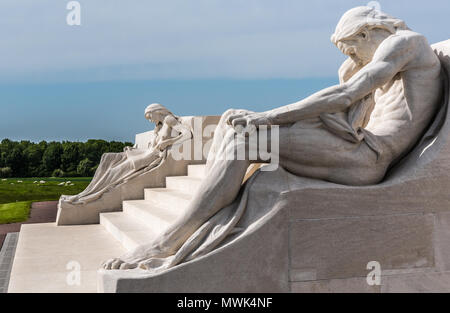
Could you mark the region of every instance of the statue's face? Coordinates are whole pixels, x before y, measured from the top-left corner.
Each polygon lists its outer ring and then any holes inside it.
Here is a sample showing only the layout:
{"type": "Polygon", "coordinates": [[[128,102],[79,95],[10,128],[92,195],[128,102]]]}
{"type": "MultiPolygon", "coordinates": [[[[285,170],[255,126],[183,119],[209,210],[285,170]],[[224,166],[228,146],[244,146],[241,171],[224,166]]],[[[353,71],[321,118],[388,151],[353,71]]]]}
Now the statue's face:
{"type": "Polygon", "coordinates": [[[359,65],[363,66],[371,62],[374,55],[379,46],[383,40],[387,38],[391,34],[387,31],[382,29],[375,29],[369,30],[363,29],[351,37],[340,40],[337,44],[338,47],[344,54],[349,56],[353,61],[359,65]]]}
{"type": "Polygon", "coordinates": [[[160,124],[164,121],[165,115],[163,114],[159,111],[155,111],[153,112],[147,112],[145,117],[149,120],[156,124],[156,125],[160,124]]]}

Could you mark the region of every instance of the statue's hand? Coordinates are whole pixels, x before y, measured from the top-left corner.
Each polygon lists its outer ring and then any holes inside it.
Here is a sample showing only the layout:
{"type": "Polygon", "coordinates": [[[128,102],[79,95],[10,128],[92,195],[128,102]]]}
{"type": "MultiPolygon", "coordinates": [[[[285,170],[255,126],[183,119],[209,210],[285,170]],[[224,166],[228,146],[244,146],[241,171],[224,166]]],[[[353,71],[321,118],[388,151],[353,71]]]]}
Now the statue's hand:
{"type": "Polygon", "coordinates": [[[131,151],[131,150],[135,150],[137,148],[134,146],[125,146],[124,148],[124,152],[131,151]]]}
{"type": "Polygon", "coordinates": [[[155,149],[162,151],[164,151],[169,145],[169,143],[167,142],[161,142],[157,144],[156,143],[155,149]]]}
{"type": "Polygon", "coordinates": [[[267,113],[245,113],[241,114],[231,115],[228,119],[228,123],[234,127],[240,125],[244,127],[250,126],[252,125],[256,127],[260,126],[261,125],[271,125],[272,123],[270,118],[267,113]]]}

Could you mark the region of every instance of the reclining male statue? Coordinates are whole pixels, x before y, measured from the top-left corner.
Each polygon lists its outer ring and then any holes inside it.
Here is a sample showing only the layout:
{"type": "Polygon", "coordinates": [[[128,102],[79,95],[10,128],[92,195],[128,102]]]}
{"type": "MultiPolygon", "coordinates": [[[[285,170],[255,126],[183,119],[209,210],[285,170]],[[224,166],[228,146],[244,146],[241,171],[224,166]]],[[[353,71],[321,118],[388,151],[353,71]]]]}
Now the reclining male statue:
{"type": "Polygon", "coordinates": [[[339,70],[340,84],[320,91],[301,101],[265,112],[258,113],[242,110],[230,110],[224,113],[217,128],[207,164],[207,174],[183,216],[151,243],[141,246],[119,258],[106,261],[102,266],[106,269],[127,269],[138,268],[150,270],[160,267],[161,260],[169,258],[207,221],[235,199],[241,187],[241,182],[250,164],[261,160],[230,160],[222,156],[228,151],[237,147],[234,138],[238,125],[243,126],[279,125],[279,165],[294,174],[349,185],[368,185],[380,182],[391,165],[405,155],[419,140],[436,114],[443,88],[443,82],[440,62],[425,38],[407,27],[403,21],[369,7],[357,7],[344,14],[337,26],[331,41],[348,57],[339,70]]]}
{"type": "Polygon", "coordinates": [[[137,149],[134,147],[126,147],[122,153],[105,153],[102,158],[98,168],[91,182],[86,189],[77,195],[69,196],[65,195],[61,196],[59,205],[63,208],[68,205],[83,205],[94,201],[101,198],[103,194],[137,176],[148,172],[155,168],[163,162],[167,153],[167,148],[175,143],[180,143],[191,138],[192,133],[188,126],[181,123],[180,119],[163,106],[159,104],[155,103],[148,106],[145,111],[145,118],[155,123],[154,136],[147,149],[137,149]]]}

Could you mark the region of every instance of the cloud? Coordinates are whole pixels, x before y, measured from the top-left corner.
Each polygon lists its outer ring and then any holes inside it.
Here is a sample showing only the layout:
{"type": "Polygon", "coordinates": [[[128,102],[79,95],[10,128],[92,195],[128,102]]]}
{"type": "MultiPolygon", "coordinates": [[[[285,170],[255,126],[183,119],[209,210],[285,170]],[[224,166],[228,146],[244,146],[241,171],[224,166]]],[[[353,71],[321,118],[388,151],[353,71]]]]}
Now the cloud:
{"type": "MultiPolygon", "coordinates": [[[[248,0],[136,0],[131,2],[120,0],[80,0],[82,25],[69,27],[66,23],[66,2],[50,0],[1,0],[0,10],[3,14],[0,23],[0,35],[2,39],[2,57],[0,61],[0,81],[81,80],[188,78],[284,78],[318,76],[334,76],[343,58],[338,50],[330,43],[329,38],[340,15],[353,6],[364,5],[366,1],[348,1],[248,0]]],[[[382,8],[387,12],[405,19],[409,25],[428,36],[433,41],[447,39],[445,23],[450,6],[447,0],[433,1],[433,6],[425,6],[422,1],[380,1],[382,8]]]]}

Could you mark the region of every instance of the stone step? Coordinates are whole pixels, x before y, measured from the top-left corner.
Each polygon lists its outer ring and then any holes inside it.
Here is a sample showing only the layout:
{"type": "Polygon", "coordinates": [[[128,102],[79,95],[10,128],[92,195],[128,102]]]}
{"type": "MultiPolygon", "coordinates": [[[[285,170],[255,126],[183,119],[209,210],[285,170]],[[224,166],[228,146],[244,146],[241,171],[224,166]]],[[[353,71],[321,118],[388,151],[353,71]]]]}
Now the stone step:
{"type": "Polygon", "coordinates": [[[88,293],[97,292],[98,270],[103,262],[109,259],[121,256],[128,251],[120,243],[107,232],[103,226],[98,224],[67,226],[58,226],[54,223],[38,223],[34,224],[23,224],[20,229],[19,238],[16,249],[9,283],[8,292],[15,293],[88,293]],[[81,279],[79,284],[68,284],[68,275],[76,268],[81,270],[80,275],[81,279]]]}
{"type": "Polygon", "coordinates": [[[166,177],[166,188],[180,191],[184,193],[190,194],[194,194],[198,189],[202,181],[203,180],[199,177],[183,176],[173,176],[169,177],[166,177]]]}
{"type": "Polygon", "coordinates": [[[104,226],[107,231],[129,251],[137,247],[137,246],[151,242],[156,235],[154,231],[145,224],[137,219],[122,212],[114,212],[110,213],[100,213],[100,224],[104,226]]]}
{"type": "Polygon", "coordinates": [[[206,166],[205,164],[201,164],[197,165],[188,165],[188,176],[193,177],[203,178],[205,176],[206,166]]]}
{"type": "Polygon", "coordinates": [[[143,200],[130,200],[123,202],[123,213],[136,219],[140,222],[146,225],[153,233],[158,234],[165,230],[171,224],[182,214],[183,210],[169,210],[165,209],[151,201],[143,200]]]}
{"type": "Polygon", "coordinates": [[[164,188],[148,188],[144,190],[145,200],[150,201],[154,203],[158,206],[163,208],[174,212],[178,212],[185,209],[189,203],[192,197],[192,195],[176,190],[164,188]]]}

